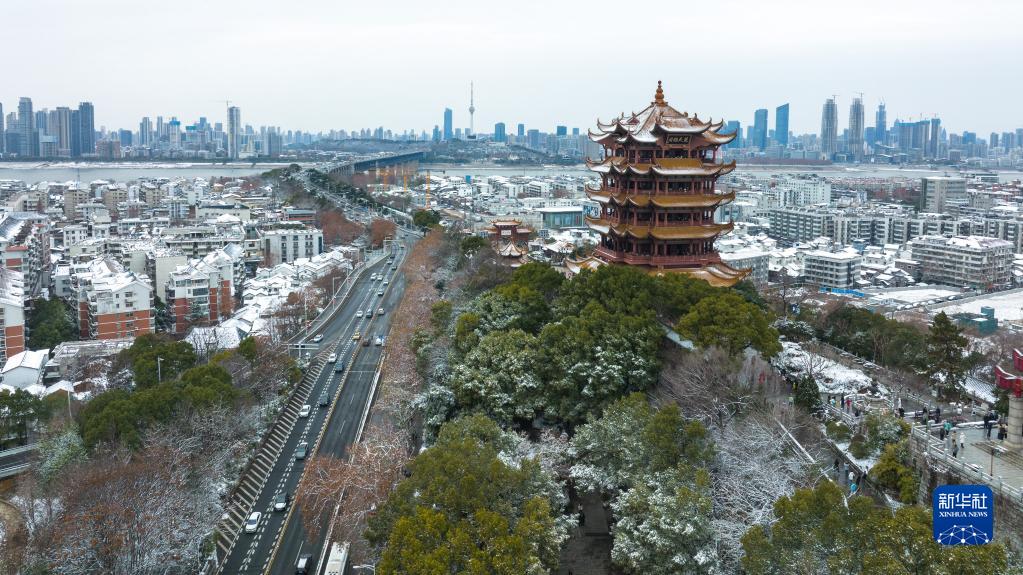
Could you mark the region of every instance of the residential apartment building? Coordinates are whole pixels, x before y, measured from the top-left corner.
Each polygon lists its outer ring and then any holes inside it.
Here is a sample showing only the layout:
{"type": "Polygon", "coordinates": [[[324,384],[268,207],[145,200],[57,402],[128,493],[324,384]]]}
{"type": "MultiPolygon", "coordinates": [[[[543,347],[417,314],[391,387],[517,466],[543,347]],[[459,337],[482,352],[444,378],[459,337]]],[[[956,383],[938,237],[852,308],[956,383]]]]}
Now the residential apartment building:
{"type": "Polygon", "coordinates": [[[968,199],[965,179],[956,177],[926,177],[921,179],[920,209],[925,212],[936,213],[944,213],[968,204],[968,199]]]}
{"type": "Polygon", "coordinates": [[[833,252],[821,250],[815,250],[805,254],[803,262],[804,279],[808,283],[828,288],[841,289],[853,288],[859,276],[861,256],[853,250],[833,252]]]}
{"type": "Polygon", "coordinates": [[[13,212],[0,214],[0,265],[5,268],[22,272],[26,297],[31,298],[40,297],[49,286],[50,254],[50,244],[48,235],[49,225],[47,215],[31,212],[13,212]]]}
{"type": "MultiPolygon", "coordinates": [[[[204,325],[215,324],[229,317],[234,310],[235,280],[235,260],[230,253],[224,250],[218,250],[201,259],[179,267],[170,273],[164,286],[163,298],[171,319],[170,330],[174,333],[182,333],[192,325],[204,325]]],[[[236,255],[240,255],[240,250],[236,250],[236,255]]]]}
{"type": "Polygon", "coordinates": [[[264,266],[271,266],[283,263],[290,263],[301,258],[311,258],[324,252],[322,231],[314,228],[282,228],[267,230],[260,230],[259,235],[262,246],[264,266]]]}
{"type": "Polygon", "coordinates": [[[0,363],[25,350],[26,343],[25,324],[25,298],[22,274],[17,271],[0,268],[0,363]]]}
{"type": "Polygon", "coordinates": [[[1012,283],[1013,246],[1010,242],[999,239],[975,236],[924,236],[911,240],[910,245],[914,260],[920,264],[920,275],[923,282],[936,283],[974,289],[995,289],[1009,287],[1012,283]]]}
{"type": "Polygon", "coordinates": [[[152,315],[152,301],[153,289],[148,277],[127,270],[112,258],[103,258],[91,261],[73,277],[72,281],[77,301],[79,334],[82,339],[95,339],[99,340],[132,337],[154,331],[154,319],[152,315]]]}

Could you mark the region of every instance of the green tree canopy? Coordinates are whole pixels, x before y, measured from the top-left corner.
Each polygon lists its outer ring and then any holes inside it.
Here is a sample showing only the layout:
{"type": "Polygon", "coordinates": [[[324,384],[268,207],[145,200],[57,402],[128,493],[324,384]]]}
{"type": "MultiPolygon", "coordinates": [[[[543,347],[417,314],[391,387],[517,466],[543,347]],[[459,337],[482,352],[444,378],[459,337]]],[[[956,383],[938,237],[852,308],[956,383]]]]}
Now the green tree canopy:
{"type": "Polygon", "coordinates": [[[121,352],[119,359],[131,368],[136,386],[144,388],[156,385],[161,380],[171,380],[196,363],[196,355],[192,345],[184,341],[175,341],[162,334],[144,334],[135,338],[131,347],[121,352]]]}
{"type": "Polygon", "coordinates": [[[413,215],[413,222],[415,226],[424,229],[435,227],[440,224],[440,215],[436,212],[432,210],[424,210],[417,210],[413,215]]]}
{"type": "Polygon", "coordinates": [[[772,357],[781,351],[777,331],[770,326],[768,314],[755,305],[748,302],[736,293],[722,290],[699,300],[678,323],[677,330],[681,335],[690,339],[700,347],[719,346],[733,355],[739,354],[747,347],[753,347],[767,357],[772,357]]]}
{"type": "Polygon", "coordinates": [[[515,418],[531,419],[541,406],[541,383],[536,374],[536,337],[517,329],[497,331],[485,335],[460,363],[454,366],[449,377],[449,386],[454,393],[458,407],[465,412],[482,412],[507,425],[515,418]]]}
{"type": "Polygon", "coordinates": [[[925,372],[932,384],[944,398],[958,399],[964,391],[964,382],[968,365],[966,355],[967,340],[962,334],[962,330],[956,326],[944,312],[939,312],[932,321],[927,338],[927,367],[925,372]]]}
{"type": "Polygon", "coordinates": [[[538,262],[529,262],[516,268],[512,274],[511,282],[520,285],[527,287],[540,294],[549,302],[557,294],[565,279],[563,275],[547,264],[538,262]]]}
{"type": "Polygon", "coordinates": [[[400,483],[379,511],[370,519],[366,537],[373,543],[386,543],[378,570],[381,575],[399,574],[480,573],[522,574],[547,573],[557,567],[560,545],[566,535],[555,523],[550,501],[537,486],[551,481],[533,460],[525,460],[515,466],[500,456],[503,434],[495,423],[481,416],[452,420],[442,428],[435,445],[420,454],[411,465],[411,475],[400,483]]]}
{"type": "Polygon", "coordinates": [[[222,405],[232,405],[240,398],[240,393],[233,386],[230,374],[220,365],[209,364],[187,370],[177,379],[130,391],[119,389],[110,390],[100,394],[85,404],[79,416],[79,423],[85,445],[90,449],[102,443],[120,443],[132,448],[140,447],[144,430],[152,424],[171,421],[183,408],[200,410],[222,405]]]}
{"type": "Polygon", "coordinates": [[[1004,572],[1007,561],[1005,548],[997,542],[982,546],[944,549],[933,540],[930,511],[919,506],[905,506],[893,513],[864,497],[850,498],[847,503],[840,488],[830,481],[823,481],[813,489],[798,489],[792,496],[779,498],[775,506],[776,522],[769,527],[756,525],[743,536],[742,544],[745,555],[741,561],[744,571],[752,575],[794,574],[799,575],[835,575],[853,573],[884,575],[891,574],[978,575],[1004,572]]]}
{"type": "Polygon", "coordinates": [[[28,329],[28,338],[27,347],[34,350],[45,349],[52,349],[62,342],[78,339],[78,334],[70,310],[63,300],[57,299],[35,299],[25,322],[28,329]]]}

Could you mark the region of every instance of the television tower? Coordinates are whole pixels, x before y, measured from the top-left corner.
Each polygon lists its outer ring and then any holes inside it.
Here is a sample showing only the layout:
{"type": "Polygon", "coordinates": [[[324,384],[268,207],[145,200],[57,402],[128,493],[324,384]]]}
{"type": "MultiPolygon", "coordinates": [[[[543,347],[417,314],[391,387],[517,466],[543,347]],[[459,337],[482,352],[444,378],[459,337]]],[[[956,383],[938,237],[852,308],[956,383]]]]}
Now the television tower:
{"type": "Polygon", "coordinates": [[[470,124],[469,133],[474,135],[474,114],[475,110],[474,103],[474,86],[472,81],[470,84],[470,105],[469,109],[470,117],[470,124]]]}

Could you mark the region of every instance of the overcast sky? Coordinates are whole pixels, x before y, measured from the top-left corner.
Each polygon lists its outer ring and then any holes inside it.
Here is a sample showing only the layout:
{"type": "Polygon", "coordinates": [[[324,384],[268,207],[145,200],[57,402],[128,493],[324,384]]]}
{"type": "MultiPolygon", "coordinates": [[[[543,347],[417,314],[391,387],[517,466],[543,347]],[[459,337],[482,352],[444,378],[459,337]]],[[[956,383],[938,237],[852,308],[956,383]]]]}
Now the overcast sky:
{"type": "Polygon", "coordinates": [[[242,123],[308,130],[373,127],[428,129],[441,122],[444,107],[455,110],[455,127],[468,126],[469,82],[476,82],[476,131],[489,133],[497,120],[551,131],[557,123],[584,129],[619,112],[642,109],[652,98],[657,79],[663,80],[669,104],[700,115],[751,122],[755,108],[769,108],[772,130],[776,105],[791,103],[790,128],[796,133],[819,132],[822,102],[831,94],[838,94],[840,127],[846,127],[850,98],[863,91],[870,127],[879,98],[887,103],[889,121],[938,115],[950,131],[974,130],[983,135],[1023,127],[1023,50],[1019,34],[1023,1],[871,0],[852,2],[736,0],[633,2],[534,0],[475,1],[231,0],[7,0],[2,4],[4,44],[18,49],[3,61],[0,99],[6,113],[16,108],[18,96],[32,96],[36,109],[93,101],[97,126],[136,128],[141,116],[177,116],[186,124],[201,115],[223,122],[226,98],[241,107],[242,123]]]}

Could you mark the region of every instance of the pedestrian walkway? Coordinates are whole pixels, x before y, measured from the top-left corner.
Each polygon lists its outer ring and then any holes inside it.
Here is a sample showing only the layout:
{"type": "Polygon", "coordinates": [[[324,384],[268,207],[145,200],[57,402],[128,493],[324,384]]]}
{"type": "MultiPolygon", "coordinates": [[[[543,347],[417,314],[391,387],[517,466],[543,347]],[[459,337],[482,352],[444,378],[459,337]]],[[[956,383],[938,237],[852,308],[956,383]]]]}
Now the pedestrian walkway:
{"type": "MultiPolygon", "coordinates": [[[[959,451],[957,458],[969,465],[978,467],[992,477],[999,478],[1008,485],[1023,489],[1023,457],[1020,453],[1004,450],[1002,442],[996,439],[987,440],[984,428],[955,428],[961,434],[965,434],[965,448],[959,451]]],[[[950,448],[950,440],[946,439],[946,451],[950,448]]],[[[992,433],[992,438],[996,437],[996,431],[992,433]]]]}
{"type": "Polygon", "coordinates": [[[610,555],[612,542],[607,515],[599,495],[592,492],[578,496],[581,507],[580,523],[572,529],[568,540],[562,549],[558,575],[614,575],[618,572],[612,568],[610,555]]]}

